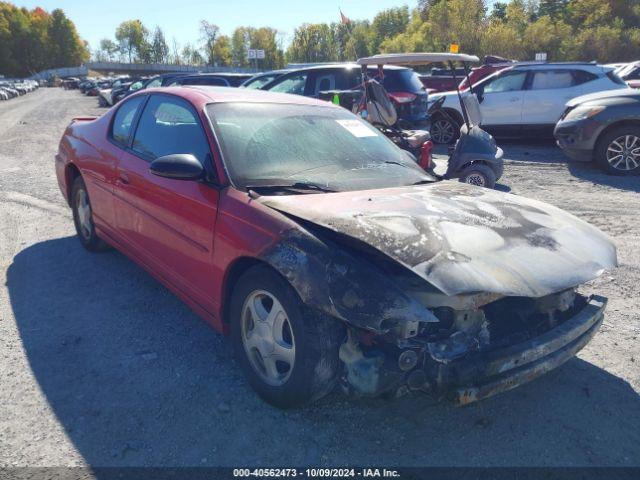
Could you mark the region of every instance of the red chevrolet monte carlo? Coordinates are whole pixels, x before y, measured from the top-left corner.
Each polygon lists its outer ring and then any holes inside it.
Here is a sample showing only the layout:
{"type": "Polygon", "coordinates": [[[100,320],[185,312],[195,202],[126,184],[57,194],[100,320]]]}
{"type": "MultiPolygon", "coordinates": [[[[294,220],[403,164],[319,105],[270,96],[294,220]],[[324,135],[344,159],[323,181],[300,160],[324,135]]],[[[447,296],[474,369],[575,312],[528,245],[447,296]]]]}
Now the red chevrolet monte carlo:
{"type": "Polygon", "coordinates": [[[320,398],[340,382],[347,392],[368,395],[421,391],[465,405],[533,379],[567,361],[589,342],[602,322],[606,298],[577,294],[576,287],[616,265],[616,248],[604,233],[562,210],[534,200],[453,182],[438,182],[374,128],[343,108],[311,99],[254,90],[201,87],[178,87],[143,91],[128,98],[99,118],[76,118],[65,131],[55,161],[60,189],[71,207],[80,243],[92,253],[113,246],[143,267],[221,332],[230,333],[241,365],[251,385],[266,401],[285,408],[320,398]]]}

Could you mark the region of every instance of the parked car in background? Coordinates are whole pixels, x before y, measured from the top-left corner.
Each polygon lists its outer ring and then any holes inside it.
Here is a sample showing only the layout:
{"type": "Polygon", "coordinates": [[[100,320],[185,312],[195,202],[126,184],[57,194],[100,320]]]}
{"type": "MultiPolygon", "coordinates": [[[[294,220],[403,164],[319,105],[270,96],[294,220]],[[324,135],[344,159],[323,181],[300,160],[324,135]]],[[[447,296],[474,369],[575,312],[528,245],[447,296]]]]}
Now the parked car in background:
{"type": "Polygon", "coordinates": [[[231,87],[229,80],[216,74],[193,74],[191,75],[187,75],[174,78],[169,82],[168,86],[192,85],[209,86],[231,87]]]}
{"type": "Polygon", "coordinates": [[[455,90],[465,76],[465,72],[463,68],[459,68],[455,69],[455,72],[447,68],[434,68],[427,74],[423,74],[419,75],[420,80],[429,93],[441,92],[455,90]]]}
{"type": "Polygon", "coordinates": [[[113,245],[140,264],[222,333],[230,333],[239,363],[253,389],[267,401],[280,407],[297,406],[323,397],[341,380],[345,389],[370,396],[414,390],[466,404],[518,386],[568,361],[591,340],[603,321],[607,298],[578,294],[576,288],[617,264],[615,245],[603,232],[559,208],[511,194],[450,182],[437,182],[373,126],[341,107],[313,99],[244,89],[193,87],[139,91],[99,118],[74,119],[65,131],[54,161],[59,186],[72,211],[79,242],[91,252],[113,245]]]}
{"type": "MultiPolygon", "coordinates": [[[[356,64],[330,64],[303,68],[290,71],[262,87],[262,89],[274,92],[294,94],[317,98],[321,92],[336,90],[358,90],[362,88],[361,68],[356,64]]],[[[423,126],[428,119],[427,112],[427,93],[417,74],[412,69],[394,66],[385,66],[383,70],[384,78],[379,78],[377,68],[369,68],[370,78],[375,78],[382,83],[393,102],[399,118],[414,127],[423,126]]]]}
{"type": "Polygon", "coordinates": [[[143,77],[131,83],[125,88],[121,88],[116,91],[112,94],[113,103],[116,104],[124,98],[139,90],[144,88],[144,86],[149,79],[150,78],[143,77]]]}
{"type": "Polygon", "coordinates": [[[243,82],[240,86],[240,88],[260,89],[272,81],[278,78],[291,70],[285,69],[280,70],[276,70],[262,73],[254,76],[243,82]]]}
{"type": "Polygon", "coordinates": [[[100,106],[111,106],[115,104],[114,100],[113,95],[121,90],[127,89],[130,84],[138,80],[139,78],[135,77],[123,76],[125,77],[120,77],[114,80],[109,88],[100,90],[98,96],[98,101],[100,106]]]}
{"type": "MultiPolygon", "coordinates": [[[[491,56],[486,56],[485,59],[484,64],[478,67],[471,69],[469,76],[469,80],[471,81],[471,85],[476,85],[481,80],[497,72],[516,65],[517,62],[499,57],[491,56]]],[[[459,86],[460,90],[467,90],[469,87],[469,83],[465,75],[459,86]]]]}
{"type": "Polygon", "coordinates": [[[62,85],[65,90],[73,89],[77,89],[81,81],[79,78],[75,77],[71,77],[67,78],[62,81],[62,85]]]}
{"type": "Polygon", "coordinates": [[[622,89],[578,97],[568,102],[564,113],[555,128],[554,134],[559,146],[573,159],[584,161],[594,161],[607,173],[619,175],[640,175],[640,92],[630,89],[622,89]]]}
{"type": "MultiPolygon", "coordinates": [[[[483,119],[482,127],[495,136],[503,138],[536,137],[553,137],[553,131],[558,120],[565,110],[565,104],[571,99],[588,93],[618,89],[628,86],[611,69],[591,63],[520,63],[515,66],[500,71],[480,81],[473,89],[478,98],[483,119]]],[[[448,115],[432,118],[431,131],[433,141],[437,143],[451,143],[457,138],[460,127],[463,123],[456,92],[446,92],[431,95],[430,102],[445,96],[443,109],[448,115]]]]}

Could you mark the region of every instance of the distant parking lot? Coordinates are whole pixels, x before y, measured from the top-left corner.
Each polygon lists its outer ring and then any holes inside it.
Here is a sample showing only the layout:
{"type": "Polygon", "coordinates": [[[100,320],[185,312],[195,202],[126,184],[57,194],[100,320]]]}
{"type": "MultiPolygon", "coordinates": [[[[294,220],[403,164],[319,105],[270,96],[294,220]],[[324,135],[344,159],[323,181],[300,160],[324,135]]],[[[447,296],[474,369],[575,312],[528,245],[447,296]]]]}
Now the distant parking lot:
{"type": "MultiPolygon", "coordinates": [[[[572,212],[611,235],[619,248],[620,267],[584,287],[610,298],[603,328],[577,358],[548,375],[511,392],[465,408],[432,403],[419,395],[393,400],[351,399],[336,393],[303,410],[281,411],[264,404],[250,389],[232,358],[231,346],[155,280],[116,251],[94,256],[84,251],[75,238],[71,216],[56,185],[53,160],[61,134],[73,116],[101,114],[95,99],[57,88],[43,89],[0,105],[0,255],[3,278],[0,295],[0,465],[181,466],[236,465],[288,465],[583,466],[640,466],[640,457],[640,225],[640,182],[637,177],[608,177],[592,164],[569,163],[563,153],[550,141],[536,143],[498,142],[505,151],[506,167],[499,189],[545,201],[572,212]]],[[[447,149],[437,148],[439,169],[447,149]]]]}

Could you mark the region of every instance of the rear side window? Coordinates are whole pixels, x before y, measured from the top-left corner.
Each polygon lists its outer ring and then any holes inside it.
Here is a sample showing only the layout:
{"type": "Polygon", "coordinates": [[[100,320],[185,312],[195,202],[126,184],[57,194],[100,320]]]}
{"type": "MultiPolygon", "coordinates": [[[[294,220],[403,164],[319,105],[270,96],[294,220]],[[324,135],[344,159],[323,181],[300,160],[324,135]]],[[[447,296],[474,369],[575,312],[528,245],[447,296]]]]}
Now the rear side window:
{"type": "Polygon", "coordinates": [[[533,79],[531,83],[531,90],[540,90],[553,89],[568,88],[574,86],[574,79],[571,70],[549,70],[547,71],[536,71],[533,75],[533,79]]]}
{"type": "Polygon", "coordinates": [[[580,85],[587,82],[592,81],[598,78],[598,76],[592,73],[588,72],[584,70],[573,70],[574,82],[575,85],[580,85]]]}
{"type": "Polygon", "coordinates": [[[424,92],[424,86],[420,80],[419,76],[413,70],[405,69],[401,70],[384,70],[384,80],[381,82],[388,92],[399,92],[420,93],[424,92]]]}
{"type": "Polygon", "coordinates": [[[133,150],[145,157],[152,159],[171,154],[192,154],[204,164],[209,148],[207,138],[195,113],[188,103],[179,98],[163,95],[154,95],[148,101],[141,116],[135,135],[133,145],[133,150]]]}
{"type": "Polygon", "coordinates": [[[112,139],[123,146],[127,146],[132,132],[132,125],[137,112],[145,97],[143,96],[137,96],[123,103],[118,109],[114,117],[111,134],[112,139]]]}

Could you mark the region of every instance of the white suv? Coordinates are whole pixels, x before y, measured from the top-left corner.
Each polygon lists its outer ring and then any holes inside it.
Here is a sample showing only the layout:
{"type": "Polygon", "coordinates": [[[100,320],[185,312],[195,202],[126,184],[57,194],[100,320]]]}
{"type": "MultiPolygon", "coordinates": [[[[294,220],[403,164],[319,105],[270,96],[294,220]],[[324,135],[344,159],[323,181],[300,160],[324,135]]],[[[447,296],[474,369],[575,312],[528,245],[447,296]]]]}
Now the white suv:
{"type": "MultiPolygon", "coordinates": [[[[614,73],[614,69],[590,63],[521,63],[488,76],[473,86],[473,91],[478,96],[482,117],[482,128],[498,137],[548,136],[553,139],[553,129],[565,109],[565,105],[570,99],[589,93],[623,88],[627,85],[614,73]]],[[[456,91],[431,94],[429,98],[430,102],[446,96],[442,109],[445,114],[435,114],[431,119],[431,138],[437,143],[451,143],[457,138],[460,126],[463,122],[456,91]]],[[[462,95],[469,95],[468,90],[462,95]]]]}

